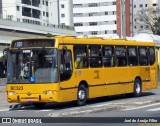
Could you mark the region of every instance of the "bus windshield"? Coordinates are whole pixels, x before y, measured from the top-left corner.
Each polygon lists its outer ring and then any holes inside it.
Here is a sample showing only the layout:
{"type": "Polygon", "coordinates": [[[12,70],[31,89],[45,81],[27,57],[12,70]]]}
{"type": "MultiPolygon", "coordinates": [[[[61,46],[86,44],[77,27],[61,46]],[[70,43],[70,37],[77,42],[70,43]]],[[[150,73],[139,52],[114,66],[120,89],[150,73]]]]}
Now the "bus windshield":
{"type": "Polygon", "coordinates": [[[7,83],[46,83],[57,82],[58,80],[58,63],[57,59],[58,59],[57,49],[45,48],[46,49],[43,48],[39,49],[21,50],[11,50],[8,55],[8,60],[7,83]]]}

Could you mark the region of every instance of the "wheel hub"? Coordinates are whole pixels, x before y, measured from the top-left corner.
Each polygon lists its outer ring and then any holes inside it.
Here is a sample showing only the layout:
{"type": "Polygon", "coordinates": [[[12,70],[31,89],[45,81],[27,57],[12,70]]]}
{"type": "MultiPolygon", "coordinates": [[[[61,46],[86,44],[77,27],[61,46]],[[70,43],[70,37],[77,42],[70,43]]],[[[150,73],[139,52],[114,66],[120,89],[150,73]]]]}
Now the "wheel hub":
{"type": "Polygon", "coordinates": [[[80,90],[78,94],[79,99],[82,100],[85,98],[85,92],[82,90],[80,90]]]}
{"type": "Polygon", "coordinates": [[[136,91],[138,95],[140,92],[140,84],[138,82],[136,85],[136,91]]]}

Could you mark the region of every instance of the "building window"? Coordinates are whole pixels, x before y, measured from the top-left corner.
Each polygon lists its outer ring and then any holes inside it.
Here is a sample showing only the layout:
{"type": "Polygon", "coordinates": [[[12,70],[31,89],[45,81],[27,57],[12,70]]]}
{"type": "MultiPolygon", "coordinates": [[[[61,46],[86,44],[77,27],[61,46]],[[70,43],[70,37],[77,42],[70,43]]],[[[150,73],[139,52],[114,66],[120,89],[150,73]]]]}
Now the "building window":
{"type": "Polygon", "coordinates": [[[61,17],[65,17],[65,14],[61,14],[61,17]]]}
{"type": "Polygon", "coordinates": [[[43,10],[43,16],[45,16],[45,12],[43,10]]]}
{"type": "Polygon", "coordinates": [[[156,2],[155,4],[154,2],[153,6],[157,6],[156,2]]]}
{"type": "Polygon", "coordinates": [[[108,32],[108,30],[106,30],[105,33],[106,35],[108,32]]]}
{"type": "Polygon", "coordinates": [[[139,7],[143,7],[143,4],[140,4],[139,7]]]}
{"type": "Polygon", "coordinates": [[[74,23],[74,26],[83,26],[83,24],[81,23],[74,23]]]}
{"type": "Polygon", "coordinates": [[[113,5],[116,5],[116,2],[113,2],[113,5]]]}
{"type": "Polygon", "coordinates": [[[64,8],[65,7],[64,4],[61,4],[61,8],[64,8]]]}
{"type": "Polygon", "coordinates": [[[46,6],[48,6],[48,1],[46,1],[46,6]]]}
{"type": "Polygon", "coordinates": [[[49,15],[47,11],[46,13],[46,17],[49,17],[49,15]]]}
{"type": "Polygon", "coordinates": [[[108,15],[108,12],[105,12],[105,15],[108,15]]]}
{"type": "Polygon", "coordinates": [[[113,30],[113,33],[116,34],[116,30],[113,30]]]}
{"type": "Polygon", "coordinates": [[[20,11],[20,7],[18,5],[17,7],[17,11],[20,11]]]}
{"type": "Polygon", "coordinates": [[[43,0],[43,4],[44,6],[44,2],[43,0]]]}
{"type": "Polygon", "coordinates": [[[136,5],[134,5],[134,8],[136,8],[136,5]]]}
{"type": "Polygon", "coordinates": [[[89,3],[89,7],[97,7],[99,5],[96,3],[89,3]]]}
{"type": "Polygon", "coordinates": [[[65,23],[61,23],[62,26],[65,26],[65,23]]]}
{"type": "Polygon", "coordinates": [[[74,13],[74,17],[82,17],[82,13],[74,13]]]}
{"type": "Polygon", "coordinates": [[[20,20],[21,19],[17,18],[17,22],[20,22],[20,20]]]}
{"type": "Polygon", "coordinates": [[[148,4],[145,4],[145,7],[148,7],[148,4]]]}
{"type": "Polygon", "coordinates": [[[98,31],[93,31],[92,30],[91,35],[98,35],[98,31]]]}
{"type": "Polygon", "coordinates": [[[113,22],[116,24],[116,21],[113,22]]]}
{"type": "Polygon", "coordinates": [[[104,6],[108,6],[108,2],[104,2],[103,5],[104,6]]]}
{"type": "Polygon", "coordinates": [[[97,25],[97,22],[89,22],[90,27],[91,26],[93,26],[97,25]]]}
{"type": "Polygon", "coordinates": [[[82,7],[82,4],[73,4],[73,8],[78,8],[82,7]]]}
{"type": "Polygon", "coordinates": [[[143,29],[143,26],[141,24],[140,28],[143,29]]]}
{"type": "Polygon", "coordinates": [[[138,27],[134,26],[135,29],[138,27]]]}
{"type": "Polygon", "coordinates": [[[116,11],[113,11],[113,15],[116,15],[116,11]]]}

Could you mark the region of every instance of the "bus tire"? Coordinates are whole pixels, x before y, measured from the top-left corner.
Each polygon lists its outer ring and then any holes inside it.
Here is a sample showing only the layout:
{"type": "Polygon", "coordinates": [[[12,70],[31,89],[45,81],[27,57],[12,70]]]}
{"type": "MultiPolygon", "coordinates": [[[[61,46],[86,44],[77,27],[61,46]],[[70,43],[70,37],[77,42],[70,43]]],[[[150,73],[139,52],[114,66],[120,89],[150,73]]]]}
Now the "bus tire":
{"type": "Polygon", "coordinates": [[[142,87],[140,79],[136,78],[134,82],[134,91],[133,95],[136,97],[139,97],[141,95],[142,91],[142,87]]]}
{"type": "Polygon", "coordinates": [[[33,103],[33,105],[37,108],[42,109],[40,108],[44,108],[45,104],[46,103],[33,103]]]}
{"type": "Polygon", "coordinates": [[[78,106],[82,106],[86,104],[88,96],[88,91],[86,87],[84,87],[86,86],[82,84],[78,87],[77,98],[77,104],[78,106]]]}

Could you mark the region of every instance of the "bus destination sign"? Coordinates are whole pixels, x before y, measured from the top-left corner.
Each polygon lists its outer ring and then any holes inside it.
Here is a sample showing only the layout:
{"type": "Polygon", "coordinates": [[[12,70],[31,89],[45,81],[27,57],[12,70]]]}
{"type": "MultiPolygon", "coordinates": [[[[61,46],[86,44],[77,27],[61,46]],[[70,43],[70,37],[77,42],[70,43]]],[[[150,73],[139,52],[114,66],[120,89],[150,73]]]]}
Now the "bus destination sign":
{"type": "Polygon", "coordinates": [[[15,48],[19,48],[34,47],[54,47],[55,45],[55,40],[51,39],[30,39],[26,40],[17,40],[12,42],[12,46],[10,47],[15,48]]]}

